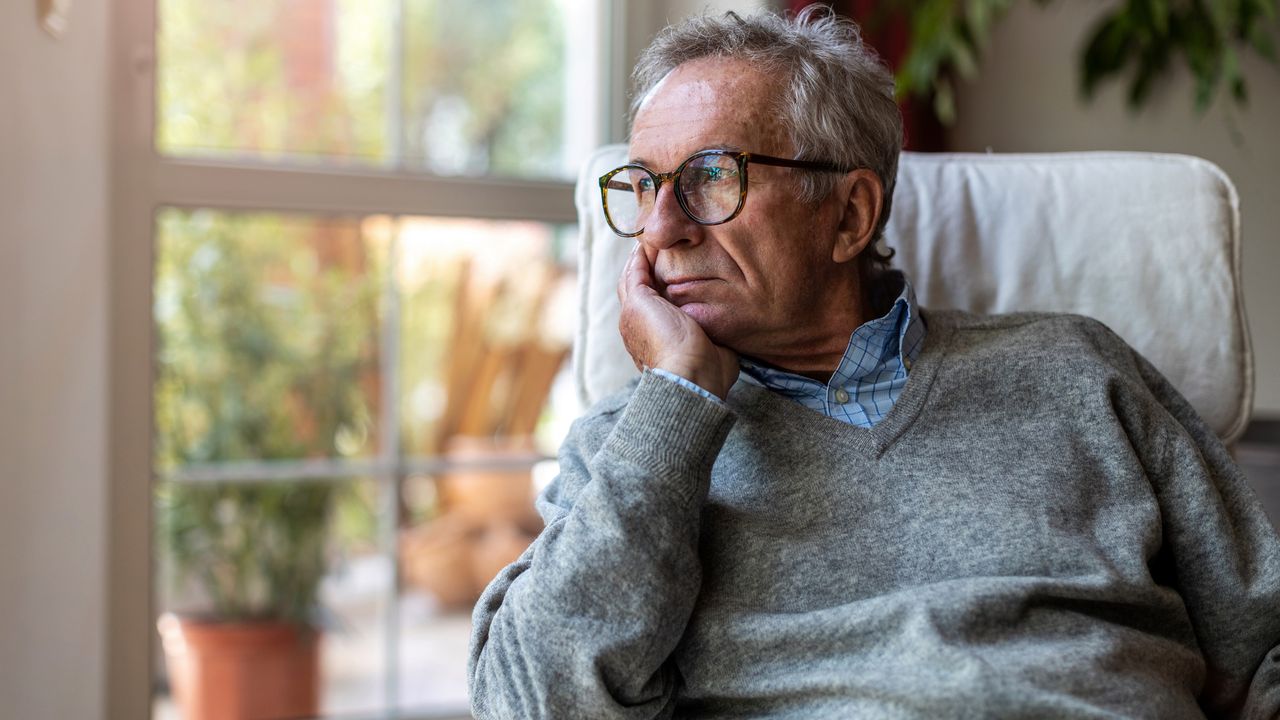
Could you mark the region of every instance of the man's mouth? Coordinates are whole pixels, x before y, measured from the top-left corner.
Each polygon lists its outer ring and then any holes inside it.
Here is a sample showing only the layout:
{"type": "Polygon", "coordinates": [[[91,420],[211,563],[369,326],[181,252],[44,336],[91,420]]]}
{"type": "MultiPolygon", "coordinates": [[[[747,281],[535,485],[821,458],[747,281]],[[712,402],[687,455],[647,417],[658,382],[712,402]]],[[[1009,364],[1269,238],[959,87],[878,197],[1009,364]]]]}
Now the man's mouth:
{"type": "Polygon", "coordinates": [[[717,278],[700,276],[679,276],[665,281],[665,294],[671,302],[678,305],[683,301],[687,301],[711,284],[717,281],[717,278]]]}

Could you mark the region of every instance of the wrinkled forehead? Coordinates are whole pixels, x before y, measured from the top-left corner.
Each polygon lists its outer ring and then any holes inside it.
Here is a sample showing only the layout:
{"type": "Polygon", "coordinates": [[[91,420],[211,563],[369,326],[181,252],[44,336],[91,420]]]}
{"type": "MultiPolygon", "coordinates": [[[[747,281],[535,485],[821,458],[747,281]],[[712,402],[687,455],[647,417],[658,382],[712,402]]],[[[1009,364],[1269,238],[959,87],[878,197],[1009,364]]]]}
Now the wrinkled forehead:
{"type": "Polygon", "coordinates": [[[723,147],[767,154],[790,153],[790,143],[777,110],[782,83],[748,62],[736,59],[706,58],[679,65],[651,89],[638,107],[632,127],[630,147],[631,159],[666,167],[678,163],[693,152],[713,147],[723,147]]]}

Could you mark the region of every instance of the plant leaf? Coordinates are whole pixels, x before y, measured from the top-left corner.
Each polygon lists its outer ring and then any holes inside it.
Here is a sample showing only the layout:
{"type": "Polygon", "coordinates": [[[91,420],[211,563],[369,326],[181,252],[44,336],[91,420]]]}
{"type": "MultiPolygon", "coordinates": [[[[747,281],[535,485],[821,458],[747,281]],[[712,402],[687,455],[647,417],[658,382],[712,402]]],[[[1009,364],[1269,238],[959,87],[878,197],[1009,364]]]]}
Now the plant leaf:
{"type": "Polygon", "coordinates": [[[1261,22],[1254,22],[1248,30],[1248,42],[1261,56],[1273,63],[1278,63],[1273,37],[1270,29],[1261,22]]]}
{"type": "Polygon", "coordinates": [[[962,78],[971,79],[977,75],[977,62],[974,52],[966,41],[961,37],[955,36],[950,46],[952,61],[962,78]]]}
{"type": "Polygon", "coordinates": [[[1092,33],[1081,57],[1082,89],[1085,96],[1091,98],[1099,82],[1120,70],[1133,52],[1129,20],[1125,10],[1120,10],[1103,20],[1092,33]]]}
{"type": "Polygon", "coordinates": [[[970,30],[976,43],[980,46],[985,46],[989,35],[990,24],[992,20],[994,4],[985,0],[969,0],[965,5],[965,16],[970,30]]]}
{"type": "Polygon", "coordinates": [[[1238,54],[1228,46],[1224,49],[1223,66],[1223,76],[1234,99],[1239,105],[1247,105],[1247,87],[1239,65],[1238,54]]]}
{"type": "Polygon", "coordinates": [[[956,113],[954,94],[950,82],[943,77],[936,85],[933,106],[935,114],[941,123],[948,126],[954,124],[956,113]]]}

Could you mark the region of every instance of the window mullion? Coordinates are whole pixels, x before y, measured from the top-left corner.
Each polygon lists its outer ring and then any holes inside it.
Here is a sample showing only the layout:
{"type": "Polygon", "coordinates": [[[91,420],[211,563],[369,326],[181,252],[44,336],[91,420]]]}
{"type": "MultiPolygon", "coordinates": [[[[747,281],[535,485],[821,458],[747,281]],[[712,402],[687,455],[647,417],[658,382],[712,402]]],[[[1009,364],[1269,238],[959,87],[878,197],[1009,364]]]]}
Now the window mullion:
{"type": "Polygon", "coordinates": [[[388,238],[383,267],[383,286],[384,308],[380,342],[381,416],[379,422],[381,429],[380,456],[394,471],[378,477],[381,505],[379,514],[379,543],[389,565],[389,594],[385,605],[384,630],[386,634],[383,657],[385,706],[390,717],[397,717],[399,708],[400,604],[400,551],[399,542],[400,490],[404,475],[400,419],[400,352],[401,344],[400,289],[397,282],[399,259],[399,224],[397,220],[388,238]]]}
{"type": "MultiPolygon", "coordinates": [[[[383,281],[385,304],[380,353],[381,364],[383,455],[395,469],[392,474],[379,478],[382,501],[379,542],[387,559],[390,582],[385,606],[384,629],[386,640],[383,646],[383,679],[384,707],[389,718],[399,718],[400,635],[401,587],[399,531],[401,490],[405,475],[401,440],[400,343],[401,321],[398,279],[400,222],[393,222],[386,252],[383,281]]],[[[387,127],[391,166],[397,170],[397,177],[406,178],[404,115],[403,87],[404,79],[404,0],[393,0],[389,29],[390,34],[389,71],[386,105],[387,127]]]]}
{"type": "Polygon", "coordinates": [[[388,86],[386,96],[386,122],[390,165],[400,171],[406,168],[405,156],[406,139],[404,125],[405,108],[403,98],[404,92],[404,55],[405,51],[404,18],[404,0],[394,0],[391,4],[391,15],[388,19],[390,40],[388,58],[388,86]]]}

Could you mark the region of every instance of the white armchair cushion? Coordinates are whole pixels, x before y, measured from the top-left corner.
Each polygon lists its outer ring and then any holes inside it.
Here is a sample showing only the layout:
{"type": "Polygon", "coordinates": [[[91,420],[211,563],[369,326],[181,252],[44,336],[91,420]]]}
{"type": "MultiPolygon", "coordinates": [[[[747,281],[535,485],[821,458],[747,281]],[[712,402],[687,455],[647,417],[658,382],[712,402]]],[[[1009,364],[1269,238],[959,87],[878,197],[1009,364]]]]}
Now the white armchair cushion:
{"type": "MultiPolygon", "coordinates": [[[[1162,370],[1225,442],[1233,442],[1243,431],[1252,408],[1253,368],[1239,279],[1240,224],[1237,193],[1227,176],[1212,163],[1188,156],[1142,153],[1084,153],[996,155],[903,153],[885,240],[897,253],[893,264],[908,273],[925,308],[960,308],[983,313],[1054,311],[1080,313],[1103,321],[1162,370]]],[[[623,386],[636,372],[618,334],[617,278],[634,241],[617,237],[607,228],[600,205],[597,177],[626,161],[626,145],[601,147],[584,165],[576,195],[580,220],[579,271],[581,314],[574,353],[575,375],[581,400],[587,405],[623,386]]]]}

